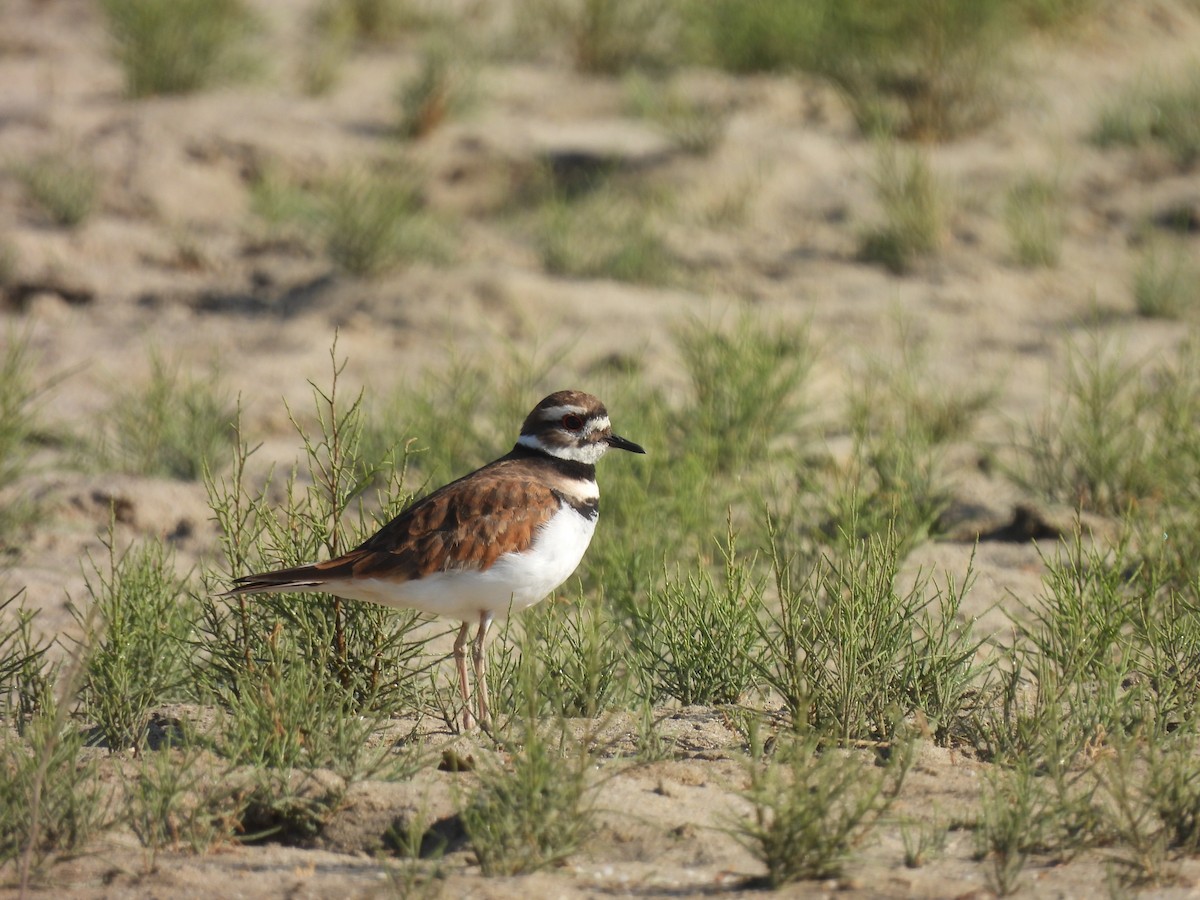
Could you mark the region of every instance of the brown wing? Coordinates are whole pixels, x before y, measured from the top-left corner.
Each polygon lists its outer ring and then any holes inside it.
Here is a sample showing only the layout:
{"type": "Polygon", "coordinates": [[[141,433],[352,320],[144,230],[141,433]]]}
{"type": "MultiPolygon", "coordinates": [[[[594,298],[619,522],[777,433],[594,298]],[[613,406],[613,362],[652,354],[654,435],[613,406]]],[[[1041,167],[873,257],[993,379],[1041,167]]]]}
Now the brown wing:
{"type": "Polygon", "coordinates": [[[360,546],[342,556],[321,563],[237,579],[235,592],[254,592],[354,578],[379,578],[405,581],[456,568],[489,568],[502,553],[527,549],[539,527],[548,521],[560,508],[560,499],[549,486],[519,465],[499,462],[443,487],[408,508],[360,546]]]}

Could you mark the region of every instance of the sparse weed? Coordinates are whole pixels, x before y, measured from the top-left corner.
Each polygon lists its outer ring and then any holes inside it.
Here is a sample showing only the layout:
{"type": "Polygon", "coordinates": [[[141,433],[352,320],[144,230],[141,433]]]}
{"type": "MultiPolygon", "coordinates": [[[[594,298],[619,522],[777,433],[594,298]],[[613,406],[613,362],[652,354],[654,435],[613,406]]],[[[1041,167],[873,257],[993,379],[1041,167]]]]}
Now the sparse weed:
{"type": "Polygon", "coordinates": [[[552,274],[575,278],[609,278],[613,280],[649,284],[670,283],[676,272],[670,252],[654,223],[654,206],[650,200],[608,187],[602,187],[577,199],[553,198],[541,210],[535,228],[535,241],[545,269],[552,274]]]}
{"type": "Polygon", "coordinates": [[[674,3],[651,0],[522,0],[517,5],[519,38],[525,43],[532,39],[540,43],[548,40],[565,46],[573,65],[581,72],[611,74],[619,73],[634,67],[661,68],[671,61],[680,25],[674,3]]]}
{"type": "MultiPolygon", "coordinates": [[[[905,552],[934,533],[951,496],[942,461],[948,444],[966,437],[975,418],[990,400],[991,392],[985,389],[945,388],[943,380],[930,373],[922,348],[902,324],[901,357],[897,363],[876,362],[851,392],[849,422],[853,440],[851,456],[837,475],[832,489],[825,488],[820,528],[825,541],[895,531],[905,552]]],[[[819,490],[825,486],[815,479],[819,490]]]]}
{"type": "MultiPolygon", "coordinates": [[[[224,599],[212,590],[227,576],[210,572],[201,599],[200,641],[207,650],[196,674],[197,689],[213,693],[228,711],[221,744],[228,756],[275,767],[324,766],[351,774],[381,763],[380,754],[365,748],[365,739],[382,719],[397,711],[419,709],[417,693],[424,641],[410,635],[418,617],[412,611],[394,612],[367,603],[284,594],[224,599]]],[[[305,447],[306,488],[292,475],[285,485],[285,503],[277,510],[268,500],[269,485],[254,493],[243,483],[249,450],[240,440],[229,478],[208,480],[210,503],[222,532],[222,546],[229,570],[235,574],[310,561],[342,552],[378,526],[361,496],[382,462],[362,456],[362,394],[348,401],[339,395],[338,382],[344,363],[338,364],[334,344],[332,386],[326,392],[313,385],[318,437],[314,440],[296,423],[305,447]]],[[[388,499],[379,512],[388,518],[409,497],[402,489],[406,461],[402,458],[389,470],[388,499]]]]}
{"type": "MultiPolygon", "coordinates": [[[[0,359],[0,489],[8,486],[20,478],[28,464],[31,447],[41,429],[36,402],[43,389],[35,384],[32,371],[36,361],[28,333],[23,334],[10,327],[0,359]]],[[[9,516],[0,512],[0,534],[4,532],[9,516]]]]}
{"type": "Polygon", "coordinates": [[[1094,11],[1100,4],[1101,0],[1019,0],[1017,6],[1022,17],[1036,28],[1052,30],[1072,24],[1094,11]]]}
{"type": "Polygon", "coordinates": [[[916,0],[882,4],[873,0],[825,0],[800,4],[782,0],[762,0],[752,3],[724,0],[700,5],[699,19],[708,35],[709,54],[721,65],[739,72],[797,68],[829,79],[842,91],[865,133],[886,132],[909,138],[945,139],[979,126],[994,116],[1000,105],[1001,78],[1013,32],[1009,5],[1001,0],[947,0],[934,4],[916,0]]]}
{"type": "Polygon", "coordinates": [[[119,466],[129,472],[191,480],[198,480],[207,469],[219,469],[224,465],[233,441],[234,407],[215,370],[206,377],[184,375],[179,367],[168,364],[157,353],[152,353],[150,380],[144,387],[128,389],[117,398],[111,410],[112,438],[111,450],[119,466]]]}
{"type": "Polygon", "coordinates": [[[766,72],[793,69],[811,69],[814,65],[813,54],[823,21],[823,12],[819,4],[789,2],[789,0],[766,0],[750,3],[739,0],[714,0],[696,4],[688,11],[695,16],[703,55],[721,68],[734,73],[766,72]]]}
{"type": "Polygon", "coordinates": [[[715,576],[703,562],[698,562],[687,576],[667,577],[662,585],[648,589],[644,603],[631,607],[631,639],[636,667],[652,697],[658,701],[669,696],[684,705],[736,703],[753,684],[758,645],[759,616],[762,605],[763,582],[751,561],[738,556],[734,530],[730,521],[726,541],[719,551],[725,560],[723,577],[715,576]]]}
{"type": "Polygon", "coordinates": [[[705,465],[718,472],[746,471],[753,462],[767,460],[784,442],[793,442],[804,434],[809,406],[804,395],[804,384],[816,361],[816,349],[806,326],[766,325],[747,315],[728,329],[716,328],[694,321],[678,330],[676,340],[690,382],[692,399],[683,417],[689,423],[686,451],[701,457],[705,465]]]}
{"type": "Polygon", "coordinates": [[[419,139],[428,135],[450,118],[462,112],[472,101],[475,88],[472,64],[461,47],[451,45],[447,38],[433,38],[423,49],[419,72],[399,86],[397,93],[399,112],[398,134],[404,138],[419,139]]]}
{"type": "Polygon", "coordinates": [[[103,0],[102,6],[115,47],[116,56],[124,71],[126,91],[132,97],[196,92],[223,82],[243,78],[254,70],[253,60],[246,47],[247,40],[257,29],[257,21],[241,0],[103,0]]]}
{"type": "Polygon", "coordinates": [[[300,74],[301,82],[306,93],[313,96],[319,96],[327,93],[337,84],[343,64],[350,53],[355,39],[359,32],[359,26],[353,4],[342,0],[323,0],[312,9],[308,18],[305,39],[306,50],[301,61],[300,74]]]}
{"type": "Polygon", "coordinates": [[[1061,192],[1056,182],[1042,177],[1028,176],[1013,186],[1007,193],[1005,204],[1005,220],[1013,257],[1019,265],[1031,268],[1056,266],[1060,258],[1064,227],[1061,192]]]}
{"type": "Polygon", "coordinates": [[[364,170],[350,173],[329,182],[321,192],[318,229],[324,241],[327,254],[338,268],[354,276],[375,277],[399,265],[418,260],[438,262],[448,258],[448,246],[435,222],[422,209],[418,185],[411,175],[396,172],[364,170]]]}
{"type": "MultiPolygon", "coordinates": [[[[0,866],[15,861],[20,892],[25,894],[32,876],[55,857],[82,848],[94,834],[110,824],[108,797],[97,775],[96,761],[80,763],[83,735],[70,720],[70,707],[79,686],[85,660],[78,656],[54,670],[46,691],[36,698],[37,708],[19,730],[19,736],[8,729],[0,730],[0,841],[0,866]]],[[[15,645],[18,653],[29,659],[27,638],[18,633],[15,645]]],[[[49,671],[35,655],[31,663],[45,674],[49,671]]]]}
{"type": "MultiPolygon", "coordinates": [[[[544,603],[520,616],[524,632],[521,652],[534,654],[544,675],[539,685],[544,714],[591,718],[624,702],[630,691],[627,667],[628,642],[621,625],[606,606],[581,594],[572,603],[544,603]]],[[[532,701],[514,694],[504,704],[509,709],[521,708],[532,701]]],[[[520,686],[522,680],[501,676],[503,682],[515,688],[520,686]]]]}
{"type": "Polygon", "coordinates": [[[665,84],[636,73],[628,79],[626,85],[627,107],[633,115],[653,121],[661,127],[677,147],[690,154],[706,156],[716,148],[724,134],[724,116],[718,111],[702,103],[690,100],[665,84]]]}
{"type": "Polygon", "coordinates": [[[0,604],[0,651],[0,696],[4,703],[4,718],[13,724],[19,733],[24,733],[27,724],[47,709],[53,698],[53,688],[57,675],[57,666],[51,663],[48,653],[52,643],[38,634],[35,626],[37,611],[30,609],[24,604],[23,591],[19,591],[0,604]]]}
{"type": "MultiPolygon", "coordinates": [[[[1112,751],[1096,768],[1096,775],[1107,800],[1105,821],[1117,843],[1115,860],[1122,868],[1121,879],[1128,884],[1162,883],[1168,876],[1170,865],[1168,849],[1173,833],[1159,816],[1159,800],[1166,800],[1166,809],[1170,810],[1173,800],[1187,798],[1169,794],[1153,796],[1147,791],[1147,779],[1172,777],[1164,772],[1144,774],[1143,767],[1148,750],[1143,750],[1137,738],[1121,738],[1110,743],[1112,751]]],[[[1188,814],[1194,811],[1177,808],[1173,812],[1188,814]]],[[[1178,781],[1170,787],[1182,787],[1178,781]]],[[[1175,819],[1187,829],[1191,827],[1175,819]]]]}
{"type": "Polygon", "coordinates": [[[1188,732],[1196,726],[1199,700],[1186,679],[1197,676],[1196,652],[1200,649],[1200,609],[1168,581],[1160,560],[1138,562],[1126,538],[1112,546],[1087,544],[1079,533],[1057,556],[1046,560],[1045,590],[1038,603],[1024,609],[1013,646],[1008,649],[997,711],[980,711],[990,718],[975,745],[983,755],[1044,765],[1090,756],[1096,747],[1130,734],[1158,741],[1177,731],[1188,732]]]}
{"type": "Polygon", "coordinates": [[[174,555],[163,542],[153,541],[118,554],[110,532],[106,564],[92,562],[92,573],[85,575],[91,610],[88,614],[73,606],[71,610],[78,624],[85,627],[79,643],[89,651],[80,697],[102,740],[110,750],[142,749],[152,707],[165,701],[180,698],[189,668],[189,642],[194,610],[186,600],[186,582],[175,573],[174,555]]]}
{"type": "Polygon", "coordinates": [[[977,858],[991,857],[991,886],[999,896],[1010,896],[1021,887],[1021,876],[1031,853],[1041,842],[1041,830],[1044,826],[1044,796],[1038,789],[1034,774],[1028,767],[1022,766],[1014,770],[996,770],[987,781],[980,799],[979,826],[976,832],[977,858]]]}
{"type": "Polygon", "coordinates": [[[95,208],[100,186],[100,176],[94,164],[77,152],[64,150],[45,154],[24,165],[18,166],[17,173],[30,197],[54,225],[73,228],[83,224],[95,208]]]}
{"type": "Polygon", "coordinates": [[[235,824],[234,810],[238,807],[237,788],[228,784],[224,773],[214,773],[206,765],[213,760],[206,752],[189,745],[175,746],[169,743],[142,755],[126,787],[124,818],[147,851],[147,869],[153,869],[159,851],[186,848],[194,853],[202,853],[231,838],[235,824]]]}
{"type": "Polygon", "coordinates": [[[1098,146],[1124,145],[1136,147],[1155,145],[1161,147],[1180,168],[1188,168],[1200,160],[1200,70],[1192,69],[1171,79],[1161,78],[1133,87],[1103,108],[1092,132],[1092,139],[1098,146]]]}
{"type": "Polygon", "coordinates": [[[787,555],[769,521],[778,609],[769,608],[759,624],[763,650],[757,661],[761,679],[781,696],[795,729],[808,727],[838,740],[890,741],[905,730],[905,719],[919,713],[937,741],[944,743],[957,733],[959,722],[977,685],[975,655],[982,641],[957,621],[958,608],[972,576],[969,570],[960,583],[947,576],[944,584],[936,585],[928,575],[919,575],[908,589],[898,587],[899,545],[894,530],[862,539],[849,539],[838,553],[811,561],[787,555]]]}
{"type": "Polygon", "coordinates": [[[915,262],[934,253],[941,244],[943,229],[943,191],[933,174],[926,157],[919,151],[902,152],[892,143],[883,143],[879,149],[876,185],[883,212],[883,223],[867,231],[860,242],[859,259],[870,262],[878,262],[894,273],[902,274],[910,270],[915,262]]]}
{"type": "Polygon", "coordinates": [[[9,326],[0,351],[0,492],[8,488],[4,502],[0,504],[0,548],[6,547],[10,534],[17,532],[36,518],[39,511],[39,503],[19,486],[13,487],[26,474],[37,446],[55,442],[59,437],[43,423],[40,411],[40,401],[58,379],[38,380],[34,374],[38,356],[32,345],[30,334],[9,326]]]}
{"type": "Polygon", "coordinates": [[[778,748],[773,759],[765,760],[757,747],[749,762],[750,788],[744,795],[754,806],[754,820],[742,820],[734,826],[734,835],[767,866],[767,882],[775,889],[796,881],[838,877],[855,850],[889,808],[902,787],[912,757],[908,748],[894,746],[888,764],[877,769],[858,755],[827,746],[811,735],[778,748]]]}
{"type": "Polygon", "coordinates": [[[27,725],[23,739],[8,733],[0,734],[0,802],[0,864],[19,861],[24,872],[34,872],[58,855],[78,850],[109,823],[109,811],[95,762],[79,763],[82,734],[52,707],[35,716],[27,725]]]}
{"type": "Polygon", "coordinates": [[[904,863],[907,868],[920,868],[942,855],[945,849],[948,836],[948,826],[942,819],[936,818],[932,821],[917,820],[901,823],[901,837],[904,849],[904,863]]]}
{"type": "MultiPolygon", "coordinates": [[[[593,796],[587,780],[592,761],[585,747],[572,741],[561,718],[547,725],[538,720],[537,708],[527,708],[519,721],[521,748],[513,753],[509,765],[491,764],[480,771],[480,786],[459,815],[484,875],[514,875],[552,866],[571,855],[585,841],[594,828],[593,796]]],[[[521,664],[521,678],[536,677],[536,664],[527,656],[521,664]]],[[[530,699],[537,693],[531,683],[521,690],[530,699]]]]}
{"type": "Polygon", "coordinates": [[[1070,347],[1062,401],[1037,424],[1028,428],[1023,448],[1024,465],[1014,474],[1027,485],[1050,499],[1107,513],[1120,514],[1137,498],[1148,494],[1146,461],[1150,436],[1139,390],[1140,366],[1122,361],[1113,347],[1094,337],[1085,348],[1070,347]]]}
{"type": "Polygon", "coordinates": [[[1138,261],[1134,276],[1133,292],[1136,309],[1140,315],[1149,318],[1179,319],[1200,306],[1200,267],[1192,262],[1186,246],[1179,244],[1167,247],[1152,243],[1138,261]]]}
{"type": "Polygon", "coordinates": [[[1052,759],[1042,763],[1020,758],[1014,760],[1012,768],[995,768],[987,774],[981,795],[976,833],[975,859],[991,858],[990,884],[998,895],[1007,896],[1019,890],[1023,871],[1031,855],[1044,854],[1065,863],[1082,850],[1112,839],[1103,820],[1103,804],[1098,792],[1098,785],[1091,766],[1074,767],[1068,759],[1052,759]]]}
{"type": "Polygon", "coordinates": [[[347,15],[353,24],[353,31],[356,38],[370,44],[380,44],[392,41],[409,30],[421,27],[429,23],[429,15],[410,0],[327,0],[328,5],[339,9],[339,15],[347,15]]]}

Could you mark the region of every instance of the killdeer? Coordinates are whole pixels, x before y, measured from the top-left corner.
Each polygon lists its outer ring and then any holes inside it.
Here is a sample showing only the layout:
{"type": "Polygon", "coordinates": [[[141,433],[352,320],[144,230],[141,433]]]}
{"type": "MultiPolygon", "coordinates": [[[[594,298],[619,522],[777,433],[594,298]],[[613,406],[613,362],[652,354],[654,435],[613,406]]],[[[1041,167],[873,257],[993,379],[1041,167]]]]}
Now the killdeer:
{"type": "Polygon", "coordinates": [[[644,454],[644,448],[613,433],[605,406],[594,395],[568,390],[550,394],[529,413],[511,452],[415,502],[357,548],[328,561],[235,579],[230,595],[270,592],[317,592],[463,620],[453,650],[463,699],[465,728],[473,728],[465,649],[472,623],[479,623],[472,649],[478,719],[485,726],[489,721],[485,642],[493,620],[537,604],[574,572],[593,536],[599,509],[595,465],[610,447],[644,454]]]}

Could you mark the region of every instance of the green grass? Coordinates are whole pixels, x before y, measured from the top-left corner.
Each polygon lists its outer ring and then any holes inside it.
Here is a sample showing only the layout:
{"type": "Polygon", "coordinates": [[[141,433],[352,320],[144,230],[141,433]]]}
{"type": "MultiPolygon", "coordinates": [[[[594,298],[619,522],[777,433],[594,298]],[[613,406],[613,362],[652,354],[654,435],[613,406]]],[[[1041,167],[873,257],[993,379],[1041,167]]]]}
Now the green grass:
{"type": "Polygon", "coordinates": [[[674,3],[649,0],[521,0],[517,5],[517,40],[522,46],[550,44],[564,52],[578,71],[596,74],[617,74],[635,68],[658,69],[670,64],[674,58],[680,23],[674,3]]]}
{"type": "Polygon", "coordinates": [[[156,353],[152,353],[149,381],[144,385],[121,390],[111,409],[109,419],[112,424],[111,443],[106,448],[120,468],[128,472],[187,480],[199,480],[207,469],[222,469],[231,457],[236,410],[215,369],[206,376],[193,375],[165,361],[156,353]]]}
{"type": "Polygon", "coordinates": [[[1049,30],[1064,29],[1096,11],[1102,4],[1101,0],[1020,0],[1017,4],[1020,14],[1027,22],[1037,28],[1049,30]]]}
{"type": "Polygon", "coordinates": [[[1088,509],[1117,514],[1122,513],[1135,498],[1148,494],[1151,489],[1147,464],[1150,436],[1143,417],[1148,413],[1139,391],[1140,367],[1123,361],[1116,349],[1094,338],[1084,346],[1070,349],[1057,406],[1028,428],[1021,446],[1024,458],[1017,477],[1047,498],[1088,509]]]}
{"type": "Polygon", "coordinates": [[[323,251],[335,269],[356,278],[373,279],[415,262],[442,264],[453,257],[449,228],[424,208],[421,177],[410,169],[391,164],[375,166],[359,166],[317,177],[301,177],[269,165],[263,167],[251,184],[251,210],[266,225],[269,238],[298,243],[307,250],[323,251]]]}
{"type": "MultiPolygon", "coordinates": [[[[940,477],[903,479],[887,445],[917,446],[913,460],[971,438],[973,419],[989,396],[939,381],[908,337],[896,363],[874,365],[838,415],[865,449],[854,458],[868,476],[850,485],[814,464],[810,445],[820,433],[808,392],[816,352],[806,327],[747,317],[718,327],[691,321],[675,334],[680,376],[669,395],[652,387],[632,356],[578,369],[576,347],[464,359],[368,410],[363,394],[347,390],[336,345],[310,409],[292,410],[299,460],[280,475],[255,474],[253,429],[237,421],[230,465],[206,476],[221,554],[185,579],[153,538],[84,571],[90,590],[76,662],[57,665],[18,595],[0,609],[0,854],[37,875],[63,854],[85,851],[117,820],[139,839],[148,873],[168,850],[204,853],[233,839],[312,845],[344,804],[354,780],[408,777],[460,711],[452,677],[409,614],[308,594],[221,597],[234,575],[333,556],[373,531],[420,490],[466,472],[509,448],[522,415],[548,390],[572,384],[605,398],[617,431],[647,446],[648,456],[601,462],[602,521],[579,575],[550,600],[496,629],[490,649],[497,729],[481,737],[477,771],[455,775],[458,819],[487,878],[554,867],[592,845],[603,776],[623,771],[612,751],[644,765],[695,753],[676,727],[676,704],[714,705],[751,746],[742,816],[727,828],[759,858],[769,884],[856,875],[854,855],[882,827],[895,866],[928,864],[952,827],[974,829],[977,859],[998,894],[1025,887],[1030,867],[1098,853],[1112,864],[1114,885],[1165,884],[1200,844],[1200,765],[1194,749],[1200,722],[1199,478],[1200,355],[1192,345],[1150,364],[1131,366],[1114,353],[1078,351],[1053,440],[1077,444],[1039,461],[1048,487],[1078,497],[1076,458],[1123,463],[1101,473],[1091,494],[1128,535],[1117,543],[1082,536],[1046,547],[1044,588],[1014,609],[1010,626],[984,636],[966,614],[972,571],[916,572],[908,551],[925,538],[940,477]],[[980,800],[959,812],[892,819],[916,739],[975,755],[986,768],[980,800]],[[831,519],[838,491],[868,493],[885,482],[894,488],[831,519]],[[616,722],[621,734],[610,747],[595,743],[616,722]],[[88,737],[109,745],[109,759],[83,746],[88,737]]],[[[410,849],[430,827],[413,824],[410,849]]]]}
{"type": "Polygon", "coordinates": [[[0,697],[3,701],[3,718],[21,732],[32,719],[46,709],[52,700],[57,668],[50,660],[51,640],[41,635],[36,625],[37,611],[26,606],[21,590],[0,603],[0,679],[0,697]]]}
{"type": "Polygon", "coordinates": [[[1200,306],[1200,264],[1194,262],[1186,244],[1180,243],[1165,246],[1152,243],[1141,256],[1136,266],[1133,281],[1133,297],[1138,314],[1147,318],[1178,319],[1183,318],[1200,306]]]}
{"type": "Polygon", "coordinates": [[[905,550],[938,533],[940,517],[951,501],[952,486],[946,474],[944,458],[950,446],[969,438],[975,418],[988,406],[993,392],[985,388],[954,385],[930,371],[925,349],[912,335],[907,324],[900,323],[900,355],[895,361],[875,360],[849,390],[847,418],[852,442],[850,456],[832,473],[832,481],[818,473],[809,477],[809,490],[819,497],[820,531],[825,540],[838,541],[844,536],[858,539],[892,530],[905,550]]]}
{"type": "Polygon", "coordinates": [[[476,91],[473,63],[464,48],[452,43],[448,36],[431,38],[422,49],[420,67],[414,75],[400,84],[396,93],[399,112],[398,132],[401,137],[409,139],[420,139],[427,136],[450,119],[464,112],[473,102],[476,91]]]}
{"type": "Polygon", "coordinates": [[[961,721],[972,708],[978,686],[975,657],[983,639],[974,635],[971,625],[958,622],[959,606],[973,575],[968,571],[961,581],[948,576],[939,584],[923,573],[905,588],[898,579],[901,556],[894,531],[860,540],[851,539],[835,553],[813,557],[775,545],[771,560],[778,605],[759,618],[761,649],[754,659],[761,681],[779,696],[794,728],[843,741],[890,742],[904,735],[915,715],[938,743],[959,739],[961,721]]]}
{"type": "Polygon", "coordinates": [[[881,132],[907,138],[946,140],[989,122],[1003,105],[1003,78],[1014,33],[1011,5],[1000,0],[944,0],[933,4],[920,0],[820,0],[805,4],[788,0],[721,1],[696,4],[694,14],[706,57],[734,72],[801,70],[829,80],[842,92],[865,134],[881,132]]]}
{"type": "Polygon", "coordinates": [[[821,745],[820,741],[807,737],[788,742],[770,759],[764,759],[758,747],[748,764],[750,785],[744,796],[752,803],[755,817],[736,823],[733,834],[767,867],[766,883],[776,889],[798,881],[840,877],[856,848],[884,816],[902,788],[911,758],[903,748],[895,748],[886,767],[874,768],[860,756],[821,745]]]}
{"type": "Polygon", "coordinates": [[[110,533],[107,560],[103,563],[92,562],[92,572],[85,575],[89,600],[87,612],[75,606],[71,611],[82,631],[80,650],[87,649],[87,663],[80,693],[84,714],[95,725],[97,739],[112,750],[142,749],[152,708],[165,701],[186,698],[192,648],[191,631],[195,613],[187,596],[187,583],[176,574],[174,556],[166,545],[154,541],[118,555],[110,533]]]}
{"type": "Polygon", "coordinates": [[[356,39],[370,45],[378,45],[392,42],[409,32],[429,24],[429,14],[411,0],[324,0],[321,8],[330,10],[331,15],[347,18],[351,24],[351,29],[356,39]]]}
{"type": "Polygon", "coordinates": [[[52,224],[69,228],[79,227],[90,217],[96,208],[101,186],[100,174],[93,163],[76,151],[58,151],[44,154],[16,168],[16,172],[29,197],[52,224]]]}
{"type": "Polygon", "coordinates": [[[329,257],[337,268],[353,276],[371,278],[408,263],[421,260],[441,262],[449,258],[450,246],[440,227],[422,208],[418,185],[411,176],[401,172],[385,171],[359,171],[346,174],[329,182],[321,192],[318,229],[329,257]]]}
{"type": "Polygon", "coordinates": [[[41,429],[37,401],[43,390],[36,385],[33,371],[37,358],[28,333],[21,334],[10,326],[6,335],[4,350],[0,360],[0,489],[19,479],[27,467],[35,439],[41,429]]]}
{"type": "Polygon", "coordinates": [[[1055,181],[1040,176],[1027,176],[1011,187],[1006,195],[1004,217],[1013,259],[1021,266],[1031,268],[1056,266],[1060,260],[1064,226],[1064,216],[1061,190],[1055,181]]]}
{"type": "Polygon", "coordinates": [[[1193,68],[1171,77],[1162,76],[1131,87],[1103,107],[1092,130],[1092,140],[1101,147],[1120,145],[1136,147],[1155,146],[1161,149],[1181,168],[1191,168],[1200,158],[1200,71],[1193,68]]]}
{"type": "Polygon", "coordinates": [[[162,94],[187,94],[245,77],[254,71],[255,63],[247,42],[258,28],[256,20],[242,0],[103,0],[102,6],[117,60],[123,69],[127,94],[134,98],[162,94]]]}
{"type": "Polygon", "coordinates": [[[933,173],[926,156],[919,151],[901,151],[895,144],[886,142],[879,147],[875,184],[882,211],[882,222],[866,231],[860,240],[859,257],[863,261],[879,263],[893,273],[903,274],[911,270],[917,261],[935,254],[943,239],[945,193],[933,173]]]}
{"type": "Polygon", "coordinates": [[[304,43],[305,49],[300,65],[299,75],[304,91],[311,96],[321,96],[329,93],[338,83],[345,63],[351,53],[360,28],[353,4],[344,0],[323,0],[310,10],[307,20],[304,43]]]}
{"type": "Polygon", "coordinates": [[[223,567],[206,573],[197,638],[205,652],[192,679],[200,695],[214,698],[227,712],[220,742],[227,756],[245,762],[277,768],[294,766],[329,767],[349,773],[383,764],[381,755],[364,747],[365,738],[386,717],[422,708],[424,640],[411,636],[417,614],[334,598],[288,594],[225,598],[216,593],[231,577],[333,556],[355,545],[410,497],[402,487],[406,461],[369,458],[362,454],[362,396],[342,396],[338,382],[345,361],[337,362],[335,347],[329,388],[314,387],[315,437],[295,422],[303,447],[304,482],[295,470],[282,485],[284,503],[271,503],[272,484],[251,491],[244,481],[250,449],[240,436],[231,472],[207,479],[210,503],[222,534],[223,567]],[[373,504],[367,493],[377,466],[388,466],[385,499],[373,504]]]}
{"type": "Polygon", "coordinates": [[[534,240],[544,268],[550,274],[579,279],[611,279],[616,281],[655,285],[669,284],[676,276],[675,263],[655,221],[656,205],[654,198],[606,186],[578,197],[553,197],[538,211],[534,240]]]}
{"type": "Polygon", "coordinates": [[[647,682],[643,688],[656,704],[670,698],[685,706],[736,704],[755,683],[755,664],[759,648],[758,620],[763,606],[764,579],[749,560],[738,557],[735,536],[731,529],[719,552],[724,561],[724,573],[715,574],[702,562],[695,563],[688,574],[669,575],[661,585],[650,587],[642,604],[632,607],[630,627],[634,667],[647,682]]]}
{"type": "Polygon", "coordinates": [[[707,156],[715,150],[724,136],[725,115],[710,104],[690,99],[666,82],[636,73],[625,79],[626,109],[631,115],[648,120],[658,125],[681,150],[694,156],[707,156]]]}
{"type": "MultiPolygon", "coordinates": [[[[484,876],[517,875],[559,864],[581,847],[595,829],[594,790],[588,777],[594,761],[584,742],[570,737],[563,719],[554,717],[547,725],[540,720],[536,705],[530,703],[510,725],[505,743],[520,742],[507,765],[492,761],[480,768],[479,786],[460,811],[461,821],[484,876]]],[[[527,656],[519,668],[518,677],[526,683],[521,692],[532,701],[546,675],[527,656]]]]}
{"type": "Polygon", "coordinates": [[[723,70],[741,74],[808,68],[813,65],[814,43],[818,36],[823,18],[823,9],[820,5],[772,0],[748,3],[737,0],[715,0],[709,3],[698,3],[689,11],[695,16],[694,26],[700,33],[698,39],[702,55],[723,70]]]}
{"type": "MultiPolygon", "coordinates": [[[[38,447],[49,441],[50,436],[41,416],[41,401],[54,382],[39,382],[34,373],[38,360],[29,332],[22,332],[10,326],[5,335],[4,347],[0,352],[0,490],[16,486],[29,471],[38,447]]],[[[38,513],[38,505],[17,487],[13,489],[5,503],[0,506],[0,547],[5,546],[9,537],[33,521],[38,513]]]]}

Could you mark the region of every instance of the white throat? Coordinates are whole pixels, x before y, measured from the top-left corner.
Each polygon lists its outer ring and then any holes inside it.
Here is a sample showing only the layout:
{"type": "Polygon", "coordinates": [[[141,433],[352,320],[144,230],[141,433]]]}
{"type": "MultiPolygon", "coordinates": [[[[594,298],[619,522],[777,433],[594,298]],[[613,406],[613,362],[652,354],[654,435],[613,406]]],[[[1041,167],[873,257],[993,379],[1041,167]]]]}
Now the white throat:
{"type": "Polygon", "coordinates": [[[601,441],[580,445],[572,444],[565,446],[548,446],[542,443],[536,435],[522,434],[518,437],[517,444],[562,459],[594,465],[605,453],[608,448],[608,443],[601,441]]]}

